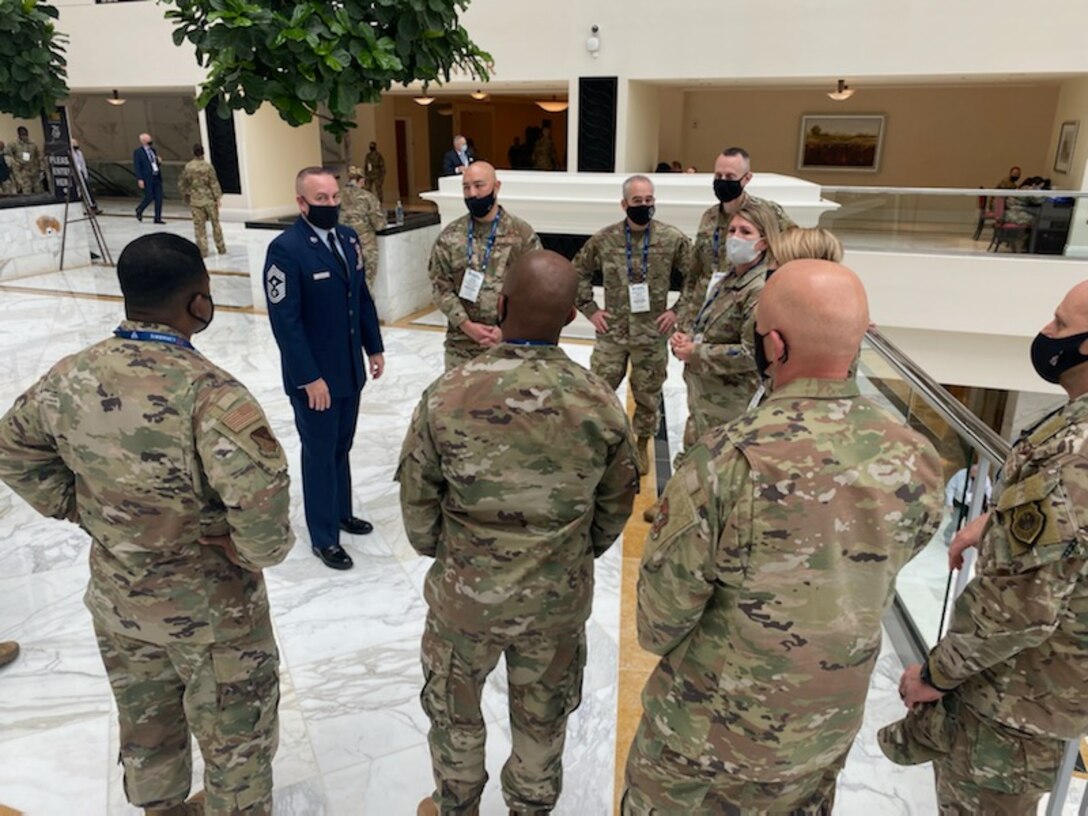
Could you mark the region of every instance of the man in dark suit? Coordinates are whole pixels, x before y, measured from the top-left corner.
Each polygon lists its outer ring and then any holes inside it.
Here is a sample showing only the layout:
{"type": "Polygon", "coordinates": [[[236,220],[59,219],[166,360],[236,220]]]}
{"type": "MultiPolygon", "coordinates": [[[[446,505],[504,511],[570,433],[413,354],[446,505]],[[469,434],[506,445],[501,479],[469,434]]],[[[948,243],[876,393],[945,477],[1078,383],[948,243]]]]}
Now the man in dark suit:
{"type": "Polygon", "coordinates": [[[462,135],[456,135],[453,140],[453,149],[444,154],[442,176],[457,175],[463,173],[466,167],[477,160],[475,153],[468,145],[466,138],[462,135]]]}
{"type": "Polygon", "coordinates": [[[154,223],[159,224],[165,223],[162,218],[163,191],[161,167],[157,154],[153,148],[153,141],[151,135],[146,133],[141,133],[139,137],[140,145],[133,153],[134,172],[137,178],[138,187],[143,191],[143,198],[135,210],[137,219],[142,222],[143,213],[147,206],[154,201],[154,223]]]}
{"type": "Polygon", "coordinates": [[[340,197],[336,177],[325,168],[311,167],[301,170],[296,178],[296,199],[302,216],[269,245],[264,271],[264,283],[272,329],[280,349],[284,387],[291,401],[302,445],[302,479],[306,521],[314,553],[333,569],[350,569],[354,562],[339,544],[339,531],[357,535],[372,532],[372,524],[352,514],[349,456],[356,427],[361,391],[368,375],[362,352],[365,348],[370,373],[376,380],[384,371],[383,345],[376,310],[365,281],[363,254],[356,232],[338,224],[340,197]]]}

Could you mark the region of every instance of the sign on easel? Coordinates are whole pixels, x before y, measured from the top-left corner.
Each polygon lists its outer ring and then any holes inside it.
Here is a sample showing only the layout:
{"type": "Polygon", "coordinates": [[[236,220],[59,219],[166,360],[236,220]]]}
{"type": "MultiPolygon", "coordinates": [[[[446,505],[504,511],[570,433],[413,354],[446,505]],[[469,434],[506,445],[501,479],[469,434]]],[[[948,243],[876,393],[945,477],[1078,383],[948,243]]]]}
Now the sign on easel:
{"type": "MultiPolygon", "coordinates": [[[[59,201],[69,200],[69,187],[74,185],[72,174],[75,169],[71,166],[70,149],[70,135],[67,112],[65,106],[57,106],[53,112],[41,115],[44,137],[44,151],[49,170],[51,189],[55,198],[59,201]]],[[[77,190],[73,190],[72,201],[79,198],[77,190]]]]}

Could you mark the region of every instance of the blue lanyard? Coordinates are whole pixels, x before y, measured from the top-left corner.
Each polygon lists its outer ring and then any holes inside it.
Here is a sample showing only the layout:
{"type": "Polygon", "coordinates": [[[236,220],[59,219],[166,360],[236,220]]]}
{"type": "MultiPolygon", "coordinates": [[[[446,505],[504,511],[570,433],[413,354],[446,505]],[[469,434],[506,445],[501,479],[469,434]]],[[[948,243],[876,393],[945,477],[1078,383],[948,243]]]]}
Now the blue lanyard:
{"type": "Polygon", "coordinates": [[[194,350],[194,346],[186,339],[182,337],[174,335],[151,331],[133,330],[126,330],[119,327],[114,330],[114,335],[120,338],[139,341],[150,341],[159,342],[194,350]]]}
{"type": "MultiPolygon", "coordinates": [[[[633,255],[631,239],[631,232],[630,223],[625,223],[627,273],[629,282],[633,282],[634,273],[633,266],[633,255]]],[[[648,280],[648,265],[650,241],[650,227],[647,226],[644,233],[642,252],[642,275],[644,281],[648,280]]]]}
{"type": "Polygon", "coordinates": [[[692,333],[697,334],[704,328],[703,319],[709,309],[720,295],[724,289],[725,279],[722,279],[714,289],[710,297],[704,303],[700,309],[694,322],[692,333]]]}
{"type": "Polygon", "coordinates": [[[549,341],[514,339],[504,339],[504,343],[517,346],[555,346],[558,344],[549,341]]]}
{"type": "Polygon", "coordinates": [[[721,227],[716,225],[713,235],[713,262],[712,271],[719,271],[720,245],[720,237],[721,227]]]}
{"type": "MultiPolygon", "coordinates": [[[[486,272],[497,236],[497,231],[502,211],[500,208],[497,212],[491,228],[484,254],[482,266],[479,271],[482,273],[486,272]]],[[[467,241],[467,262],[470,269],[473,265],[474,247],[474,219],[468,218],[467,241]]]]}

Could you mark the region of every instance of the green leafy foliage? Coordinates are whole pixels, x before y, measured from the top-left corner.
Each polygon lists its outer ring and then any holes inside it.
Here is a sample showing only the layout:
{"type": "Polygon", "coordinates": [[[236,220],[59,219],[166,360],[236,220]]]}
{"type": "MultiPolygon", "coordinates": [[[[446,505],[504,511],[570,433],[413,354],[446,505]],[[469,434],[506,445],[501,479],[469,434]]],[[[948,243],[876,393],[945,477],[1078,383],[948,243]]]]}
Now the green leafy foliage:
{"type": "Polygon", "coordinates": [[[51,110],[68,95],[64,46],[67,36],[57,33],[54,22],[58,16],[58,8],[33,0],[0,0],[0,110],[21,119],[33,119],[51,110]]]}
{"type": "Polygon", "coordinates": [[[254,113],[264,101],[273,104],[283,119],[295,127],[310,122],[322,106],[329,111],[325,127],[340,139],[354,125],[355,105],[375,101],[394,84],[448,81],[454,69],[486,81],[491,57],[474,44],[458,19],[470,0],[337,0],[310,2],[227,0],[160,0],[170,6],[165,15],[175,24],[174,41],[178,46],[187,40],[195,46],[198,63],[209,70],[197,102],[202,108],[218,99],[216,111],[227,117],[232,109],[254,113]]]}

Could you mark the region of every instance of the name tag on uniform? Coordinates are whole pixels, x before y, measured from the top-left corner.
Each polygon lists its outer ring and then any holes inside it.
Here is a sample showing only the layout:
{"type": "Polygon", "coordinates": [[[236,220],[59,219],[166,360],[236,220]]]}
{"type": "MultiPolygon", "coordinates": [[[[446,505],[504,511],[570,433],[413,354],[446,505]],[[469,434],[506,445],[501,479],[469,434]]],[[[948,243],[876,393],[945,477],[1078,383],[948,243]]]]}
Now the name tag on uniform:
{"type": "Polygon", "coordinates": [[[468,268],[465,272],[460,289],[459,294],[460,298],[473,303],[477,302],[484,280],[484,276],[479,270],[468,268]]]}
{"type": "Polygon", "coordinates": [[[634,283],[629,285],[629,293],[631,313],[635,314],[644,313],[648,313],[651,309],[648,283],[634,283]]]}
{"type": "Polygon", "coordinates": [[[725,278],[727,273],[715,271],[712,275],[707,287],[705,298],[709,298],[719,283],[725,278]]]}
{"type": "Polygon", "coordinates": [[[28,152],[24,151],[22,154],[22,160],[25,161],[29,161],[31,158],[31,154],[28,152]]]}
{"type": "Polygon", "coordinates": [[[321,272],[317,272],[313,274],[313,280],[322,280],[331,278],[331,273],[328,271],[323,271],[321,272]]]}

